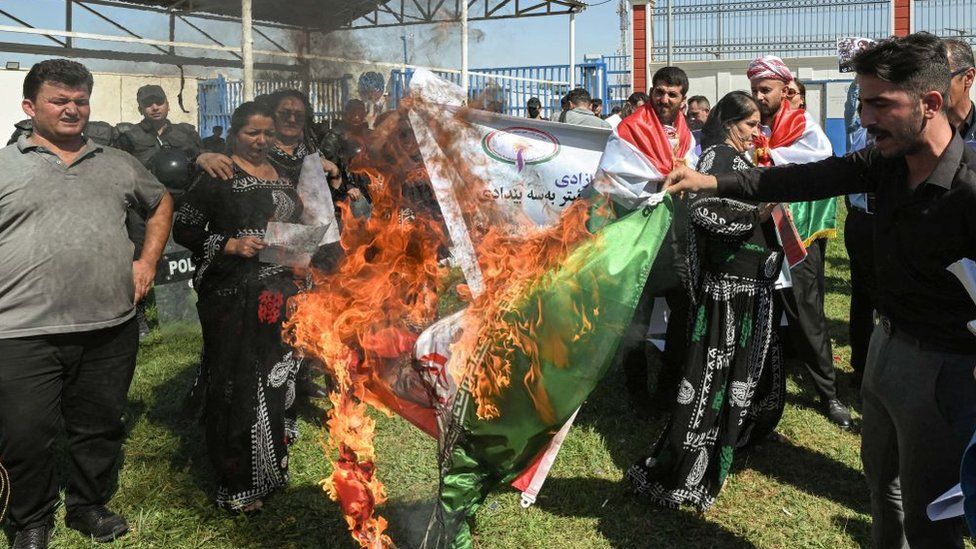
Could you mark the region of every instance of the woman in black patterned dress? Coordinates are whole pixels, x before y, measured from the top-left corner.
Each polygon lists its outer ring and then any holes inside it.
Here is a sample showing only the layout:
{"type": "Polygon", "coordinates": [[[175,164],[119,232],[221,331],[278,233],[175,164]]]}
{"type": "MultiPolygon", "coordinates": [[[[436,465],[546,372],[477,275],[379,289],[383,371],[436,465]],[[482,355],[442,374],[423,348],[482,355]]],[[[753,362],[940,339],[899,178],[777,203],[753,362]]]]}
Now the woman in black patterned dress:
{"type": "Polygon", "coordinates": [[[275,264],[261,263],[257,257],[264,244],[262,240],[269,221],[299,223],[303,208],[294,179],[278,172],[267,158],[275,134],[272,110],[261,104],[249,101],[234,111],[230,133],[234,177],[229,181],[205,176],[190,189],[177,213],[174,225],[174,240],[192,251],[198,268],[193,282],[199,296],[198,307],[206,352],[202,371],[205,376],[205,419],[207,448],[217,476],[216,504],[233,512],[254,512],[261,508],[263,500],[288,481],[288,446],[297,436],[294,410],[295,376],[302,362],[282,341],[281,330],[288,299],[304,288],[304,274],[275,264]]]}
{"type": "MultiPolygon", "coordinates": [[[[712,505],[729,473],[734,450],[769,436],[778,422],[784,406],[785,382],[776,332],[773,291],[784,258],[769,217],[771,206],[699,194],[688,196],[690,215],[689,245],[691,317],[689,350],[677,396],[668,424],[649,455],[631,467],[627,474],[637,492],[664,506],[674,507],[687,503],[703,511],[712,505]]],[[[697,170],[714,175],[752,168],[753,162],[747,153],[759,126],[760,115],[757,102],[745,92],[733,92],[720,99],[711,112],[702,132],[702,151],[697,170]]]]}

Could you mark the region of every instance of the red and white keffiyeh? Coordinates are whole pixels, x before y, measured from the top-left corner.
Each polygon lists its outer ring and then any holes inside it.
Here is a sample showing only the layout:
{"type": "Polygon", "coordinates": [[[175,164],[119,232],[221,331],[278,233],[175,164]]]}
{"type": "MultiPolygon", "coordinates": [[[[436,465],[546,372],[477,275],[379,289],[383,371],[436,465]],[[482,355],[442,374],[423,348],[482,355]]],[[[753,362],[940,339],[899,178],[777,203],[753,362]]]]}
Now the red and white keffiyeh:
{"type": "Polygon", "coordinates": [[[791,72],[784,62],[779,57],[771,55],[767,55],[754,59],[750,64],[747,70],[747,76],[749,80],[757,80],[770,79],[779,80],[785,83],[789,83],[793,80],[793,76],[791,72]]]}
{"type": "Polygon", "coordinates": [[[696,144],[683,116],[677,116],[672,127],[661,123],[651,105],[645,104],[619,124],[609,138],[599,165],[598,175],[594,184],[596,189],[609,194],[618,203],[628,208],[634,208],[651,200],[659,199],[658,186],[676,165],[683,164],[695,169],[697,163],[696,144]]]}

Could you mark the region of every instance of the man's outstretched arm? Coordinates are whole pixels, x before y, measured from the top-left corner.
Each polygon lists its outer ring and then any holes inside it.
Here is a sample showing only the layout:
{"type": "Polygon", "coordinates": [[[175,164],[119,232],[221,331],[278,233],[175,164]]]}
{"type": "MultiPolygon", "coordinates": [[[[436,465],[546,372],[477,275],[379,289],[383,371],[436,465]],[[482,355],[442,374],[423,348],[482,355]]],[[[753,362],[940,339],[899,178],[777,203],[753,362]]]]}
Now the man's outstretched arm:
{"type": "Polygon", "coordinates": [[[831,157],[817,162],[735,172],[718,176],[708,176],[683,167],[672,171],[665,179],[665,188],[671,193],[687,191],[692,192],[717,192],[718,196],[740,198],[764,202],[792,202],[816,200],[852,193],[875,191],[877,178],[872,173],[872,166],[878,159],[867,151],[860,151],[843,157],[831,157]]]}

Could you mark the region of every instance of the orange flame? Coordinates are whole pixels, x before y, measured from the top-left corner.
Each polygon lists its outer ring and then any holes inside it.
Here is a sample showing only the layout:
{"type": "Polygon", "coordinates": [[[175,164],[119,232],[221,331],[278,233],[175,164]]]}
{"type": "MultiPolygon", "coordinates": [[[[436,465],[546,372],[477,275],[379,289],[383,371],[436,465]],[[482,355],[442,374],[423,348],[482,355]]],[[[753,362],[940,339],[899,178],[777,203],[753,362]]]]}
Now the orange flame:
{"type": "MultiPolygon", "coordinates": [[[[355,168],[370,176],[373,210],[370,218],[353,218],[347,205],[341,204],[343,229],[340,243],[345,255],[333,273],[315,273],[316,289],[292,298],[292,313],[284,328],[289,344],[321,359],[336,382],[328,415],[328,437],[324,448],[334,471],[321,485],[333,500],[339,501],[353,536],[364,548],[377,549],[393,546],[385,531],[387,523],[374,509],[386,501],[385,489],[376,474],[374,445],[375,421],[367,416],[367,404],[385,412],[395,411],[436,435],[436,426],[426,428],[413,404],[391,398],[390,380],[409,365],[416,336],[436,319],[439,293],[449,273],[438,265],[438,251],[449,243],[435,214],[414,198],[416,185],[426,185],[426,173],[407,121],[407,108],[424,108],[418,100],[408,100],[374,131],[366,160],[355,168]]],[[[470,151],[464,148],[474,130],[463,121],[463,114],[433,118],[430,129],[453,169],[466,183],[457,198],[473,237],[485,291],[475,299],[463,284],[457,288],[460,297],[470,302],[461,339],[452,347],[453,363],[464,367],[450,373],[472,391],[480,418],[493,418],[501,413],[493,402],[511,383],[511,358],[515,352],[527,354],[533,366],[523,380],[543,418],[551,418],[553,411],[541,386],[540,356],[564,366],[567,352],[562,342],[536,340],[535,331],[541,318],[533,325],[517,314],[527,294],[545,282],[543,274],[565,260],[572,250],[591,235],[586,228],[587,205],[580,201],[569,207],[555,227],[527,232],[524,223],[480,197],[487,184],[475,175],[470,151]]],[[[598,312],[579,310],[569,333],[585,334],[598,312]]]]}
{"type": "MultiPolygon", "coordinates": [[[[477,247],[484,276],[484,291],[471,305],[466,315],[461,338],[452,349],[452,356],[468,358],[451,362],[463,369],[452,373],[457,379],[464,379],[477,407],[477,416],[482,419],[490,419],[500,415],[494,401],[511,383],[511,358],[516,353],[527,356],[530,368],[523,381],[544,421],[552,421],[552,409],[546,395],[539,385],[541,378],[541,359],[545,357],[557,366],[566,366],[566,351],[563,340],[539,340],[535,331],[541,323],[567,319],[543,319],[540,302],[533,303],[537,318],[531,323],[519,313],[526,308],[525,298],[548,281],[543,275],[558,265],[564,264],[570,252],[592,235],[585,226],[589,215],[586,202],[576,202],[565,211],[556,225],[525,237],[512,237],[492,228],[477,247]]],[[[573,330],[573,338],[577,338],[591,327],[586,311],[578,311],[578,325],[573,330]]]]}
{"type": "Polygon", "coordinates": [[[434,320],[438,303],[436,290],[444,272],[437,264],[437,251],[446,239],[437,223],[419,214],[405,219],[410,201],[404,198],[405,189],[416,182],[416,169],[382,138],[366,172],[372,180],[373,211],[370,218],[354,218],[346,204],[341,204],[343,227],[340,243],[345,255],[333,273],[315,273],[316,289],[292,299],[292,314],[285,326],[285,336],[289,343],[322,360],[337,385],[329,397],[334,407],[328,412],[328,438],[324,446],[333,468],[332,476],[321,483],[332,499],[339,502],[353,536],[363,548],[377,549],[394,546],[385,532],[387,521],[375,513],[375,508],[386,501],[385,489],[376,474],[374,445],[375,421],[367,415],[367,403],[385,412],[389,401],[378,396],[385,388],[380,372],[397,367],[396,360],[410,352],[419,331],[434,320]]]}

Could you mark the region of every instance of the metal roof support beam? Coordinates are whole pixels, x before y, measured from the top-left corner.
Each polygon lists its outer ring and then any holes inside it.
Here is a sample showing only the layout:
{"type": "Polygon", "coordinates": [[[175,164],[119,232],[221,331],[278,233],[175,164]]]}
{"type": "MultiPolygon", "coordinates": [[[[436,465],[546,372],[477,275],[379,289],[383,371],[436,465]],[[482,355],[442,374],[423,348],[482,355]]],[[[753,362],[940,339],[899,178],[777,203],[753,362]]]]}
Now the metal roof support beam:
{"type": "MultiPolygon", "coordinates": [[[[181,6],[187,2],[178,2],[168,8],[163,8],[144,5],[124,4],[119,2],[119,0],[72,0],[78,4],[85,4],[105,6],[116,8],[167,14],[173,11],[177,11],[188,17],[198,19],[227,22],[236,23],[240,24],[240,19],[235,17],[223,15],[212,14],[183,9],[181,6]]],[[[264,27],[281,29],[286,30],[302,30],[301,26],[280,23],[261,21],[260,25],[264,27]]]]}
{"type": "MultiPolygon", "coordinates": [[[[0,9],[0,14],[18,23],[24,27],[32,29],[37,29],[25,21],[15,16],[4,10],[0,9]]],[[[40,34],[63,47],[67,46],[66,42],[59,40],[50,35],[44,34],[40,34]]]]}
{"type": "MultiPolygon", "coordinates": [[[[70,31],[74,29],[72,29],[73,23],[73,4],[72,0],[66,0],[65,5],[65,30],[70,31]]],[[[66,37],[64,45],[69,48],[73,46],[72,39],[66,37]]]]}
{"type": "MultiPolygon", "coordinates": [[[[154,63],[176,65],[211,67],[218,68],[242,68],[242,64],[239,60],[191,56],[187,56],[151,53],[125,52],[103,49],[64,48],[66,47],[4,42],[0,42],[0,51],[14,53],[87,59],[98,59],[144,63],[154,63]]],[[[301,66],[281,63],[254,63],[255,70],[270,71],[297,72],[301,70],[301,66]]]]}
{"type": "MultiPolygon", "coordinates": [[[[168,17],[169,29],[168,37],[170,42],[175,42],[176,30],[176,12],[171,12],[168,17]]],[[[175,48],[171,45],[169,48],[169,52],[171,55],[175,55],[175,48]]]]}
{"type": "MultiPolygon", "coordinates": [[[[343,30],[367,28],[380,28],[414,24],[427,24],[445,22],[459,23],[461,19],[461,0],[454,0],[453,7],[443,10],[446,0],[428,0],[426,8],[415,0],[392,0],[387,3],[379,6],[368,14],[358,18],[336,30],[343,30]],[[390,7],[393,1],[399,2],[390,7]]],[[[469,13],[468,21],[480,21],[526,17],[580,13],[587,6],[578,0],[532,0],[527,6],[522,0],[468,0],[469,13]]]]}
{"type": "Polygon", "coordinates": [[[432,9],[428,9],[427,12],[430,16],[431,19],[435,19],[436,15],[441,9],[446,1],[447,0],[439,0],[436,6],[432,9]]]}
{"type": "MultiPolygon", "coordinates": [[[[186,19],[181,15],[176,16],[187,25],[195,30],[215,44],[221,46],[227,46],[221,42],[211,35],[202,29],[186,19]]],[[[230,52],[232,55],[238,59],[242,59],[242,57],[236,53],[230,52]]],[[[171,33],[171,41],[174,39],[171,33]]],[[[171,45],[171,50],[173,49],[171,45]]]]}
{"type": "Polygon", "coordinates": [[[257,34],[263,38],[272,45],[279,49],[279,50],[283,52],[287,52],[288,50],[263,32],[257,26],[253,26],[253,31],[257,34]]]}
{"type": "MultiPolygon", "coordinates": [[[[80,3],[78,6],[84,9],[122,31],[137,39],[142,39],[143,37],[133,32],[123,25],[104,15],[93,8],[80,3]]],[[[156,46],[152,46],[156,49],[165,54],[170,53],[163,48],[156,46]]]]}
{"type": "MultiPolygon", "coordinates": [[[[432,13],[430,10],[430,4],[429,0],[426,11],[416,0],[412,0],[412,2],[417,9],[421,14],[423,18],[429,19],[432,17],[432,13]]],[[[401,2],[401,15],[405,11],[403,10],[404,6],[401,2]]]]}

